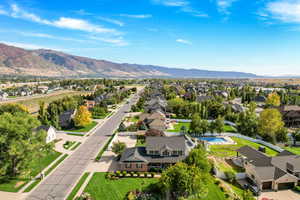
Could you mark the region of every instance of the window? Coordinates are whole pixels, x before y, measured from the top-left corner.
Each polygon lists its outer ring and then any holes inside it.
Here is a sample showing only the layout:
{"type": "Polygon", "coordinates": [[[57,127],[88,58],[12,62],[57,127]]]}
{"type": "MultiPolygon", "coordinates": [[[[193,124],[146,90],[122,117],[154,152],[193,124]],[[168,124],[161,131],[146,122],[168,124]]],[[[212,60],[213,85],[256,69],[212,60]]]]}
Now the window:
{"type": "Polygon", "coordinates": [[[178,151],[174,151],[173,150],[172,155],[178,155],[178,151]]]}
{"type": "Polygon", "coordinates": [[[183,155],[183,151],[178,151],[178,155],[181,155],[179,156],[183,155]]]}
{"type": "Polygon", "coordinates": [[[167,150],[163,152],[163,156],[169,156],[169,152],[167,150]]]}
{"type": "Polygon", "coordinates": [[[125,164],[125,168],[131,168],[131,164],[127,163],[125,164]]]}
{"type": "Polygon", "coordinates": [[[143,164],[136,164],[136,168],[142,168],[143,166],[143,164]]]}

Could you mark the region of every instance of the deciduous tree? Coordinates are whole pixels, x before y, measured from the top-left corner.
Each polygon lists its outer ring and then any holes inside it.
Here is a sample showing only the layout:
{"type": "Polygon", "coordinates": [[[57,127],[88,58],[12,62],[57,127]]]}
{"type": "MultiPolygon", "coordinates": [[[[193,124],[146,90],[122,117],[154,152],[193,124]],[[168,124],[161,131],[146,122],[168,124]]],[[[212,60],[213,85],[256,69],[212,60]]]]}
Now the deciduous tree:
{"type": "Polygon", "coordinates": [[[88,110],[86,106],[80,106],[77,112],[76,113],[74,118],[75,126],[79,127],[83,127],[91,123],[91,114],[88,110]]]}

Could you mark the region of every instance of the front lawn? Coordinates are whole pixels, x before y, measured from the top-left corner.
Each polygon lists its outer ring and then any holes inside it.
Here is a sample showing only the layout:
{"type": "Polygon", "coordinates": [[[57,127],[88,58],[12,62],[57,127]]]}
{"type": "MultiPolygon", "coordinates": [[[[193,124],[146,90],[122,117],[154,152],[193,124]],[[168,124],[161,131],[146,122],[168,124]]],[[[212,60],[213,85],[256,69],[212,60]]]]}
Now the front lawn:
{"type": "Polygon", "coordinates": [[[61,153],[54,151],[52,151],[40,159],[36,158],[32,164],[29,168],[30,169],[31,169],[30,175],[31,177],[20,177],[8,180],[4,182],[0,183],[0,191],[15,192],[19,191],[23,186],[31,180],[31,178],[37,176],[40,172],[42,170],[52,163],[54,160],[58,158],[61,154],[61,153]]]}
{"type": "MultiPolygon", "coordinates": [[[[232,145],[210,145],[210,154],[215,156],[222,157],[232,157],[237,155],[236,150],[241,147],[247,145],[253,147],[254,149],[258,149],[259,146],[263,146],[263,145],[256,143],[243,139],[235,137],[230,137],[238,144],[232,145]]],[[[273,156],[277,155],[278,152],[269,148],[270,147],[266,147],[266,154],[270,156],[273,156]]]]}
{"type": "Polygon", "coordinates": [[[97,122],[92,121],[92,122],[84,127],[71,129],[67,130],[63,130],[63,131],[70,132],[88,132],[98,124],[97,122]]]}
{"type": "Polygon", "coordinates": [[[119,200],[124,199],[127,193],[132,190],[137,189],[144,189],[148,186],[153,183],[157,183],[158,179],[154,178],[122,178],[118,180],[110,180],[105,178],[105,173],[97,172],[99,173],[95,173],[90,181],[84,191],[85,192],[89,193],[92,197],[93,200],[119,200]]]}
{"type": "Polygon", "coordinates": [[[224,128],[224,132],[235,133],[237,132],[236,128],[229,125],[225,125],[224,128]]]}
{"type": "Polygon", "coordinates": [[[298,155],[300,155],[300,147],[287,147],[283,148],[286,149],[286,150],[298,155]]]}
{"type": "Polygon", "coordinates": [[[177,132],[177,133],[181,132],[181,127],[184,126],[186,127],[186,131],[188,131],[190,126],[190,122],[179,122],[173,125],[173,129],[166,130],[169,132],[177,132]]]}

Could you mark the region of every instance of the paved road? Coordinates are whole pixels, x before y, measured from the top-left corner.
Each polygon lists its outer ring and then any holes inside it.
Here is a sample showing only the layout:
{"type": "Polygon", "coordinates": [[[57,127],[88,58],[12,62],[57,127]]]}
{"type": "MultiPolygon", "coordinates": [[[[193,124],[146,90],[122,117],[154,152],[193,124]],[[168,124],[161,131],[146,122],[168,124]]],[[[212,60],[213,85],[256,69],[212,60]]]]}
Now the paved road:
{"type": "Polygon", "coordinates": [[[93,161],[100,149],[104,146],[106,142],[113,133],[118,127],[126,113],[125,112],[130,110],[131,105],[135,104],[139,95],[134,95],[130,100],[129,104],[125,104],[110,118],[92,135],[71,155],[49,176],[25,199],[30,200],[63,200],[73,187],[76,182],[83,174],[85,169],[89,163],[93,161]]]}

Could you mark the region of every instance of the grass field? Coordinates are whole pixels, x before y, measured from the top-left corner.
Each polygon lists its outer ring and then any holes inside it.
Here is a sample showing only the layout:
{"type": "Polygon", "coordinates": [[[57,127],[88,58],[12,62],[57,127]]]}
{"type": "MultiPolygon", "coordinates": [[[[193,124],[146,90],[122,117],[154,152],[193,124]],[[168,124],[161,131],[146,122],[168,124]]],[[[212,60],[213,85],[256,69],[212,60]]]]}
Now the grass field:
{"type": "Polygon", "coordinates": [[[25,100],[14,100],[7,102],[3,102],[6,103],[18,103],[23,105],[27,107],[28,108],[30,113],[36,113],[39,109],[39,103],[40,101],[44,101],[47,106],[50,102],[69,96],[80,95],[89,94],[86,92],[65,90],[64,90],[63,91],[59,91],[48,94],[44,96],[39,97],[35,97],[29,98],[25,100]]]}
{"type": "Polygon", "coordinates": [[[130,190],[145,188],[152,183],[156,183],[159,179],[149,178],[124,178],[117,180],[109,180],[105,178],[105,173],[95,173],[85,189],[84,192],[88,192],[92,196],[93,200],[120,200],[124,199],[127,192],[132,191],[130,190]]]}
{"type": "MultiPolygon", "coordinates": [[[[258,149],[259,146],[264,146],[260,144],[259,144],[243,139],[235,137],[232,137],[232,139],[238,144],[234,145],[211,145],[210,148],[210,154],[220,157],[229,157],[236,156],[236,150],[241,147],[245,145],[251,146],[252,147],[256,149],[258,149]]],[[[278,152],[275,151],[267,147],[266,148],[266,154],[270,156],[275,156],[278,152]]]]}
{"type": "MultiPolygon", "coordinates": [[[[130,191],[136,189],[143,189],[147,188],[150,184],[159,182],[157,178],[122,178],[118,180],[109,180],[105,178],[105,173],[95,173],[85,189],[84,192],[88,192],[94,200],[119,200],[124,199],[126,194],[130,191]]],[[[208,196],[203,199],[207,200],[225,200],[224,194],[216,184],[210,183],[208,186],[208,196]]]]}
{"type": "Polygon", "coordinates": [[[284,149],[288,150],[289,151],[298,155],[300,155],[300,147],[285,147],[284,149]]]}
{"type": "MultiPolygon", "coordinates": [[[[30,176],[33,177],[37,176],[40,172],[42,170],[52,163],[54,160],[58,158],[61,154],[62,153],[56,152],[55,151],[48,154],[42,158],[40,159],[35,159],[29,169],[31,169],[30,176]]],[[[0,184],[0,191],[15,192],[16,192],[19,190],[27,183],[31,180],[30,177],[21,177],[13,179],[12,179],[0,184]]]]}
{"type": "Polygon", "coordinates": [[[83,132],[88,132],[98,124],[97,122],[93,121],[92,122],[84,127],[75,129],[64,130],[64,131],[71,132],[77,132],[81,133],[79,132],[85,133],[83,132]]]}
{"type": "Polygon", "coordinates": [[[181,131],[181,127],[184,126],[186,127],[186,131],[188,131],[190,126],[190,122],[180,122],[178,123],[177,123],[173,125],[173,129],[167,130],[169,132],[180,132],[181,131]]]}
{"type": "MultiPolygon", "coordinates": [[[[184,126],[186,127],[186,130],[189,130],[190,124],[190,122],[181,122],[174,124],[173,129],[166,130],[169,132],[174,132],[179,133],[181,131],[181,127],[184,126]]],[[[225,125],[224,128],[224,132],[237,132],[237,131],[234,127],[227,125],[225,125]]]]}

